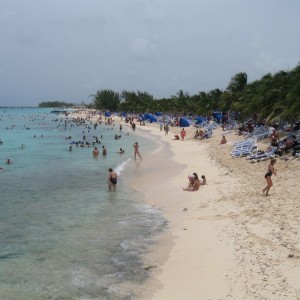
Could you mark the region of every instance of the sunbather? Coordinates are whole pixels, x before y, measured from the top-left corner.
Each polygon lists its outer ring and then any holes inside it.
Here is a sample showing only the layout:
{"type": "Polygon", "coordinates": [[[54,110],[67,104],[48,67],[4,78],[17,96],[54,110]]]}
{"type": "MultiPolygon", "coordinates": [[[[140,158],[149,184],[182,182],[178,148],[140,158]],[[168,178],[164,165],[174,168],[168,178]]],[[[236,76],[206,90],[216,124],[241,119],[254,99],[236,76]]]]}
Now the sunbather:
{"type": "Polygon", "coordinates": [[[269,146],[266,151],[258,151],[257,153],[249,155],[247,158],[248,160],[249,158],[251,162],[255,162],[265,160],[269,158],[273,157],[273,156],[276,152],[277,148],[275,147],[269,146]]]}
{"type": "Polygon", "coordinates": [[[227,142],[227,140],[224,135],[221,140],[220,144],[226,144],[227,142]]]}
{"type": "Polygon", "coordinates": [[[189,183],[188,187],[184,188],[183,187],[183,191],[195,191],[199,189],[200,185],[200,181],[196,179],[195,175],[190,175],[189,177],[188,175],[189,183]]]}

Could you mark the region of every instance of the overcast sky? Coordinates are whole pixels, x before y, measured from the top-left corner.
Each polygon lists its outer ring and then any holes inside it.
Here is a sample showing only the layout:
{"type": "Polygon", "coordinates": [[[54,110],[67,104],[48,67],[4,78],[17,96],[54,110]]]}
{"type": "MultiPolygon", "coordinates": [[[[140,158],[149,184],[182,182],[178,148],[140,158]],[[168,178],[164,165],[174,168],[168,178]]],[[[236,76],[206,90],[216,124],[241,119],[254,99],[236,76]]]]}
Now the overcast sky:
{"type": "Polygon", "coordinates": [[[157,98],[169,97],[176,94],[181,89],[191,95],[216,88],[225,89],[234,74],[245,71],[248,75],[248,82],[261,78],[264,74],[293,69],[300,61],[300,0],[104,0],[0,0],[0,105],[15,105],[34,106],[43,101],[91,102],[91,95],[99,89],[111,89],[119,92],[123,90],[148,92],[157,98]]]}

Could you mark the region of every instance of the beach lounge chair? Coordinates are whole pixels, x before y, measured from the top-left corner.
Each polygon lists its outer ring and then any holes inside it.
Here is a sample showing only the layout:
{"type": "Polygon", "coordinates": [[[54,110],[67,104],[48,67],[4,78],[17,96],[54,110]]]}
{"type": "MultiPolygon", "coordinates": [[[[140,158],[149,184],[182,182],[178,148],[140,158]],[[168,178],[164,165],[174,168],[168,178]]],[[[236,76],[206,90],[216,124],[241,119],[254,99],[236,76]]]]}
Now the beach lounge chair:
{"type": "Polygon", "coordinates": [[[248,156],[247,159],[249,159],[251,163],[260,162],[271,158],[275,156],[276,147],[271,147],[268,151],[262,152],[252,155],[248,156]]]}
{"type": "Polygon", "coordinates": [[[252,138],[248,138],[244,140],[233,144],[234,147],[236,148],[247,147],[254,144],[256,141],[257,140],[252,138]]]}
{"type": "Polygon", "coordinates": [[[246,156],[252,154],[256,151],[257,151],[257,145],[254,145],[250,147],[241,148],[231,152],[231,156],[235,158],[240,158],[238,157],[246,156]]]}
{"type": "Polygon", "coordinates": [[[244,143],[233,146],[235,147],[233,151],[231,152],[231,156],[235,158],[241,157],[244,156],[250,155],[257,151],[257,145],[255,140],[250,140],[246,142],[248,143],[244,143]]]}

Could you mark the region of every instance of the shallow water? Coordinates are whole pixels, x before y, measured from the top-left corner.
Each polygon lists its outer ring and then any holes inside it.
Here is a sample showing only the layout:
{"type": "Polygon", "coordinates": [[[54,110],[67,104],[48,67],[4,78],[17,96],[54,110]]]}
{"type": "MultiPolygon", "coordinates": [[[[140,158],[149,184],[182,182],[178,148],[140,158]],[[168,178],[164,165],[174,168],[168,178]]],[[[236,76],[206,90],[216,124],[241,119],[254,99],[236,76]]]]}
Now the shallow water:
{"type": "Polygon", "coordinates": [[[116,127],[102,125],[89,131],[84,126],[64,128],[64,118],[52,114],[46,109],[0,108],[0,139],[4,142],[0,147],[0,166],[5,169],[0,174],[1,193],[0,198],[0,299],[133,299],[135,287],[147,279],[147,273],[142,266],[141,255],[148,251],[155,235],[163,230],[166,222],[160,212],[144,203],[142,195],[126,186],[121,177],[135,177],[132,156],[132,146],[134,141],[138,140],[144,153],[155,152],[158,146],[156,142],[139,136],[123,127],[123,134],[116,127]],[[87,141],[92,141],[94,136],[104,136],[101,140],[108,150],[107,158],[100,155],[96,160],[92,155],[92,148],[73,147],[73,151],[68,151],[70,141],[65,138],[70,135],[74,141],[82,140],[83,130],[87,141]],[[117,192],[110,192],[107,187],[107,170],[111,166],[120,173],[117,192]],[[116,154],[120,147],[126,150],[124,155],[116,154]],[[122,134],[122,138],[118,140],[113,139],[115,134],[122,134]],[[5,165],[6,158],[11,158],[13,164],[5,165]],[[23,143],[25,148],[21,149],[23,143]]]}

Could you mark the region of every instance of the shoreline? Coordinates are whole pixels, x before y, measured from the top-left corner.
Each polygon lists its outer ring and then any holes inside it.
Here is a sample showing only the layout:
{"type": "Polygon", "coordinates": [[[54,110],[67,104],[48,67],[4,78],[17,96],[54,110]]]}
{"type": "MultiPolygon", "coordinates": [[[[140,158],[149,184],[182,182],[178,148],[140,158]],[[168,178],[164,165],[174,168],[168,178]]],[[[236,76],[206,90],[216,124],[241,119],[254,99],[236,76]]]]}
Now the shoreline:
{"type": "MultiPolygon", "coordinates": [[[[221,195],[220,191],[214,188],[216,182],[222,182],[222,174],[228,172],[209,157],[207,146],[196,141],[176,141],[172,140],[174,130],[179,128],[173,128],[167,137],[154,126],[140,127],[147,134],[153,135],[167,143],[167,149],[162,149],[162,157],[155,161],[151,160],[151,166],[159,170],[159,166],[163,166],[160,171],[143,178],[133,180],[130,185],[145,195],[145,202],[163,211],[168,223],[168,228],[158,239],[158,246],[145,257],[145,264],[151,267],[151,277],[143,286],[143,290],[138,292],[138,299],[196,299],[209,296],[222,297],[228,293],[234,277],[231,273],[235,269],[232,248],[222,227],[232,226],[233,222],[223,214],[228,208],[219,208],[218,202],[221,195]],[[199,191],[193,192],[181,191],[187,183],[187,175],[197,172],[200,177],[203,173],[208,179],[208,185],[200,187],[199,191]],[[218,282],[218,289],[211,294],[211,288],[214,282],[218,282]],[[166,152],[173,153],[169,158],[166,152]],[[195,162],[194,157],[201,153],[195,162]]],[[[143,167],[147,168],[147,162],[143,162],[143,167]]],[[[234,180],[230,178],[226,178],[226,182],[234,180]]]]}
{"type": "MultiPolygon", "coordinates": [[[[244,138],[233,134],[227,136],[229,144],[219,145],[223,133],[220,129],[215,130],[212,138],[200,141],[191,139],[194,128],[187,128],[187,141],[172,141],[173,134],[179,133],[180,128],[172,128],[167,138],[154,124],[141,128],[145,133],[159,137],[167,144],[172,155],[167,161],[151,162],[160,166],[167,164],[167,169],[163,173],[163,184],[157,177],[157,173],[133,182],[133,186],[145,195],[145,202],[163,211],[168,223],[167,231],[158,238],[158,244],[145,259],[146,265],[150,266],[150,278],[137,293],[138,299],[297,299],[300,292],[297,281],[300,276],[300,239],[298,234],[300,221],[297,211],[300,207],[297,200],[300,191],[297,179],[300,174],[299,160],[278,160],[279,175],[274,180],[274,186],[271,190],[271,197],[265,197],[260,190],[266,185],[263,177],[269,161],[251,164],[244,158],[234,158],[230,156],[231,144],[244,138]],[[195,192],[185,192],[181,189],[187,182],[187,176],[194,172],[206,176],[208,184],[195,192]],[[290,171],[289,165],[292,165],[294,175],[287,184],[284,179],[289,177],[290,171]],[[177,165],[177,170],[172,169],[172,164],[177,165]]],[[[259,143],[259,149],[264,149],[267,145],[263,141],[259,143]]]]}
{"type": "MultiPolygon", "coordinates": [[[[193,139],[195,128],[186,128],[187,136],[185,141],[172,141],[174,134],[180,132],[180,127],[172,127],[168,136],[164,136],[164,132],[160,132],[158,124],[148,124],[144,126],[137,126],[137,133],[143,136],[147,135],[159,140],[162,144],[158,149],[144,156],[141,148],[142,161],[135,161],[136,174],[134,178],[127,182],[130,186],[143,194],[145,203],[162,211],[167,221],[167,229],[155,239],[155,243],[149,253],[143,257],[145,268],[150,278],[135,290],[136,299],[215,299],[297,299],[300,292],[297,278],[300,278],[300,218],[298,214],[300,206],[298,202],[300,190],[298,180],[300,174],[299,159],[277,159],[278,176],[274,176],[274,185],[271,190],[271,196],[267,197],[262,194],[262,188],[266,185],[264,175],[269,161],[251,164],[244,158],[232,158],[230,154],[232,143],[245,139],[233,133],[226,135],[228,143],[220,146],[221,137],[225,133],[220,129],[216,129],[211,138],[202,141],[193,139]],[[208,184],[195,192],[183,192],[181,188],[187,185],[187,176],[194,172],[206,176],[208,184]]],[[[259,150],[265,150],[268,140],[259,142],[259,150]]],[[[114,117],[116,124],[120,122],[125,125],[124,121],[114,117]]]]}

